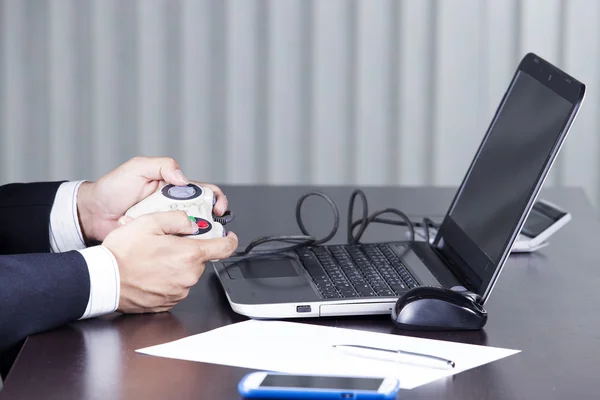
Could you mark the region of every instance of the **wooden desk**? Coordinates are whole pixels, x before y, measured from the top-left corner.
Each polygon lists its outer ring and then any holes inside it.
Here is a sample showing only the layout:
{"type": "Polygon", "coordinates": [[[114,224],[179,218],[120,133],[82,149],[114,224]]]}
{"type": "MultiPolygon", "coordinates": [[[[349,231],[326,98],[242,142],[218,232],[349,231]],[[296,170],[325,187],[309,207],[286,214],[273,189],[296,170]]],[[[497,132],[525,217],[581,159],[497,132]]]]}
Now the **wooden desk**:
{"type": "MultiPolygon", "coordinates": [[[[521,353],[403,393],[401,399],[561,399],[596,399],[599,391],[600,332],[600,226],[593,208],[580,189],[545,190],[542,197],[568,208],[574,219],[552,239],[551,245],[536,255],[511,256],[487,305],[490,316],[485,331],[466,333],[432,333],[419,336],[462,342],[519,349],[521,353]]],[[[146,356],[135,353],[135,349],[184,337],[245,319],[231,311],[213,272],[210,267],[189,296],[171,312],[157,315],[122,316],[115,314],[92,320],[77,322],[63,328],[30,337],[26,342],[0,393],[0,399],[147,399],[182,398],[205,399],[239,399],[236,388],[239,379],[249,370],[146,356]]],[[[237,218],[231,228],[237,232],[243,246],[258,235],[275,235],[299,232],[295,222],[294,210],[298,197],[309,189],[301,187],[283,188],[224,187],[237,218]]],[[[454,193],[454,189],[414,188],[370,188],[365,190],[368,196],[370,211],[391,206],[399,208],[412,216],[444,215],[454,193]]],[[[316,323],[396,333],[387,317],[362,317],[312,320],[316,323]]],[[[326,234],[331,219],[327,205],[320,199],[308,199],[304,211],[307,227],[318,236],[326,234]]],[[[351,188],[328,188],[320,188],[331,195],[339,206],[342,222],[335,241],[344,242],[346,230],[345,217],[351,188]]],[[[370,226],[364,241],[387,239],[403,234],[396,226],[370,226]]]]}

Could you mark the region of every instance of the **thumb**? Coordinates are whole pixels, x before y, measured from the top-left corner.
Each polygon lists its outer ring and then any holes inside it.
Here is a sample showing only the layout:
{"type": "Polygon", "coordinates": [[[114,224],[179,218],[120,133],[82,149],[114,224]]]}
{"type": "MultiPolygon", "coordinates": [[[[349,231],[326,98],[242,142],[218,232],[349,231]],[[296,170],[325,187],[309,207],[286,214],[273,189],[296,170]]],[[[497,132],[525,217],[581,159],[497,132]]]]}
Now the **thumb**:
{"type": "Polygon", "coordinates": [[[153,227],[153,231],[157,234],[179,234],[188,235],[196,233],[198,231],[198,227],[195,223],[191,221],[187,214],[183,211],[168,211],[164,212],[159,212],[143,215],[135,220],[142,220],[144,219],[152,221],[151,226],[153,227]]]}
{"type": "Polygon", "coordinates": [[[238,238],[236,234],[231,231],[229,231],[225,237],[209,239],[202,241],[202,243],[197,242],[194,244],[202,249],[202,257],[205,261],[225,259],[232,255],[238,246],[238,238]]]}
{"type": "Polygon", "coordinates": [[[179,186],[182,185],[186,185],[190,182],[183,174],[178,163],[174,159],[167,157],[137,157],[132,160],[133,171],[139,175],[151,181],[164,181],[171,184],[179,186]]]}

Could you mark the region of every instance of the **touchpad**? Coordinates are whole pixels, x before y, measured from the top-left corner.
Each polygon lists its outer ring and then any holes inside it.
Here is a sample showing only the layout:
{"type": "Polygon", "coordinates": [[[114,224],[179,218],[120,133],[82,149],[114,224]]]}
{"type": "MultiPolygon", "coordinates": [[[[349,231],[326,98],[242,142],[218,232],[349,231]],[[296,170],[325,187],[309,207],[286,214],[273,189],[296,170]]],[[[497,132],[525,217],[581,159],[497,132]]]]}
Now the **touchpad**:
{"type": "Polygon", "coordinates": [[[287,259],[254,259],[250,260],[245,260],[237,262],[228,266],[227,271],[231,278],[236,279],[242,278],[239,275],[246,279],[258,279],[273,278],[294,277],[299,275],[291,260],[287,259]]]}

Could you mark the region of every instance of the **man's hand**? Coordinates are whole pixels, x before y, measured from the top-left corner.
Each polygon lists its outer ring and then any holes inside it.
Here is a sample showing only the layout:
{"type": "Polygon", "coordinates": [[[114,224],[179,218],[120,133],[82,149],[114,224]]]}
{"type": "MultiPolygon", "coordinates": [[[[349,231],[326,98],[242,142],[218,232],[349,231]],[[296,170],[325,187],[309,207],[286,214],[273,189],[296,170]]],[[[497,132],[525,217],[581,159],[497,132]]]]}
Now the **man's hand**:
{"type": "MultiPolygon", "coordinates": [[[[160,187],[168,183],[180,186],[190,183],[182,173],[178,164],[174,159],[165,157],[135,157],[125,163],[93,183],[84,182],[80,187],[77,199],[77,204],[82,232],[86,242],[102,242],[110,232],[118,227],[118,221],[130,207],[152,194],[160,187]]],[[[221,216],[227,209],[227,199],[219,187],[201,182],[200,185],[208,187],[213,190],[217,200],[214,209],[216,215],[221,216]]]]}
{"type": "Polygon", "coordinates": [[[128,313],[160,312],[168,310],[186,297],[191,287],[196,284],[203,272],[207,261],[228,258],[238,247],[238,237],[230,231],[226,237],[213,239],[202,240],[173,236],[177,234],[186,235],[193,234],[198,228],[191,222],[184,211],[171,211],[143,215],[126,223],[110,233],[102,244],[113,253],[119,266],[120,276],[120,297],[118,311],[128,313]]]}

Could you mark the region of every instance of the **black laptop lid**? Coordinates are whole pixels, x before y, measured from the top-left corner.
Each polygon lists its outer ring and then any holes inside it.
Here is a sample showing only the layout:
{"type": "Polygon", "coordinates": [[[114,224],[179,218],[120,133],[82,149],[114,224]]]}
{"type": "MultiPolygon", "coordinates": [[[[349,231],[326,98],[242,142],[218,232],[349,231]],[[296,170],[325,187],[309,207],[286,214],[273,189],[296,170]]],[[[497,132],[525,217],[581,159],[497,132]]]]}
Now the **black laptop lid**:
{"type": "Polygon", "coordinates": [[[454,199],[434,241],[433,245],[446,260],[457,275],[465,282],[467,287],[480,295],[485,302],[518,234],[521,229],[583,100],[585,89],[584,85],[536,55],[528,54],[521,62],[454,199]]]}

